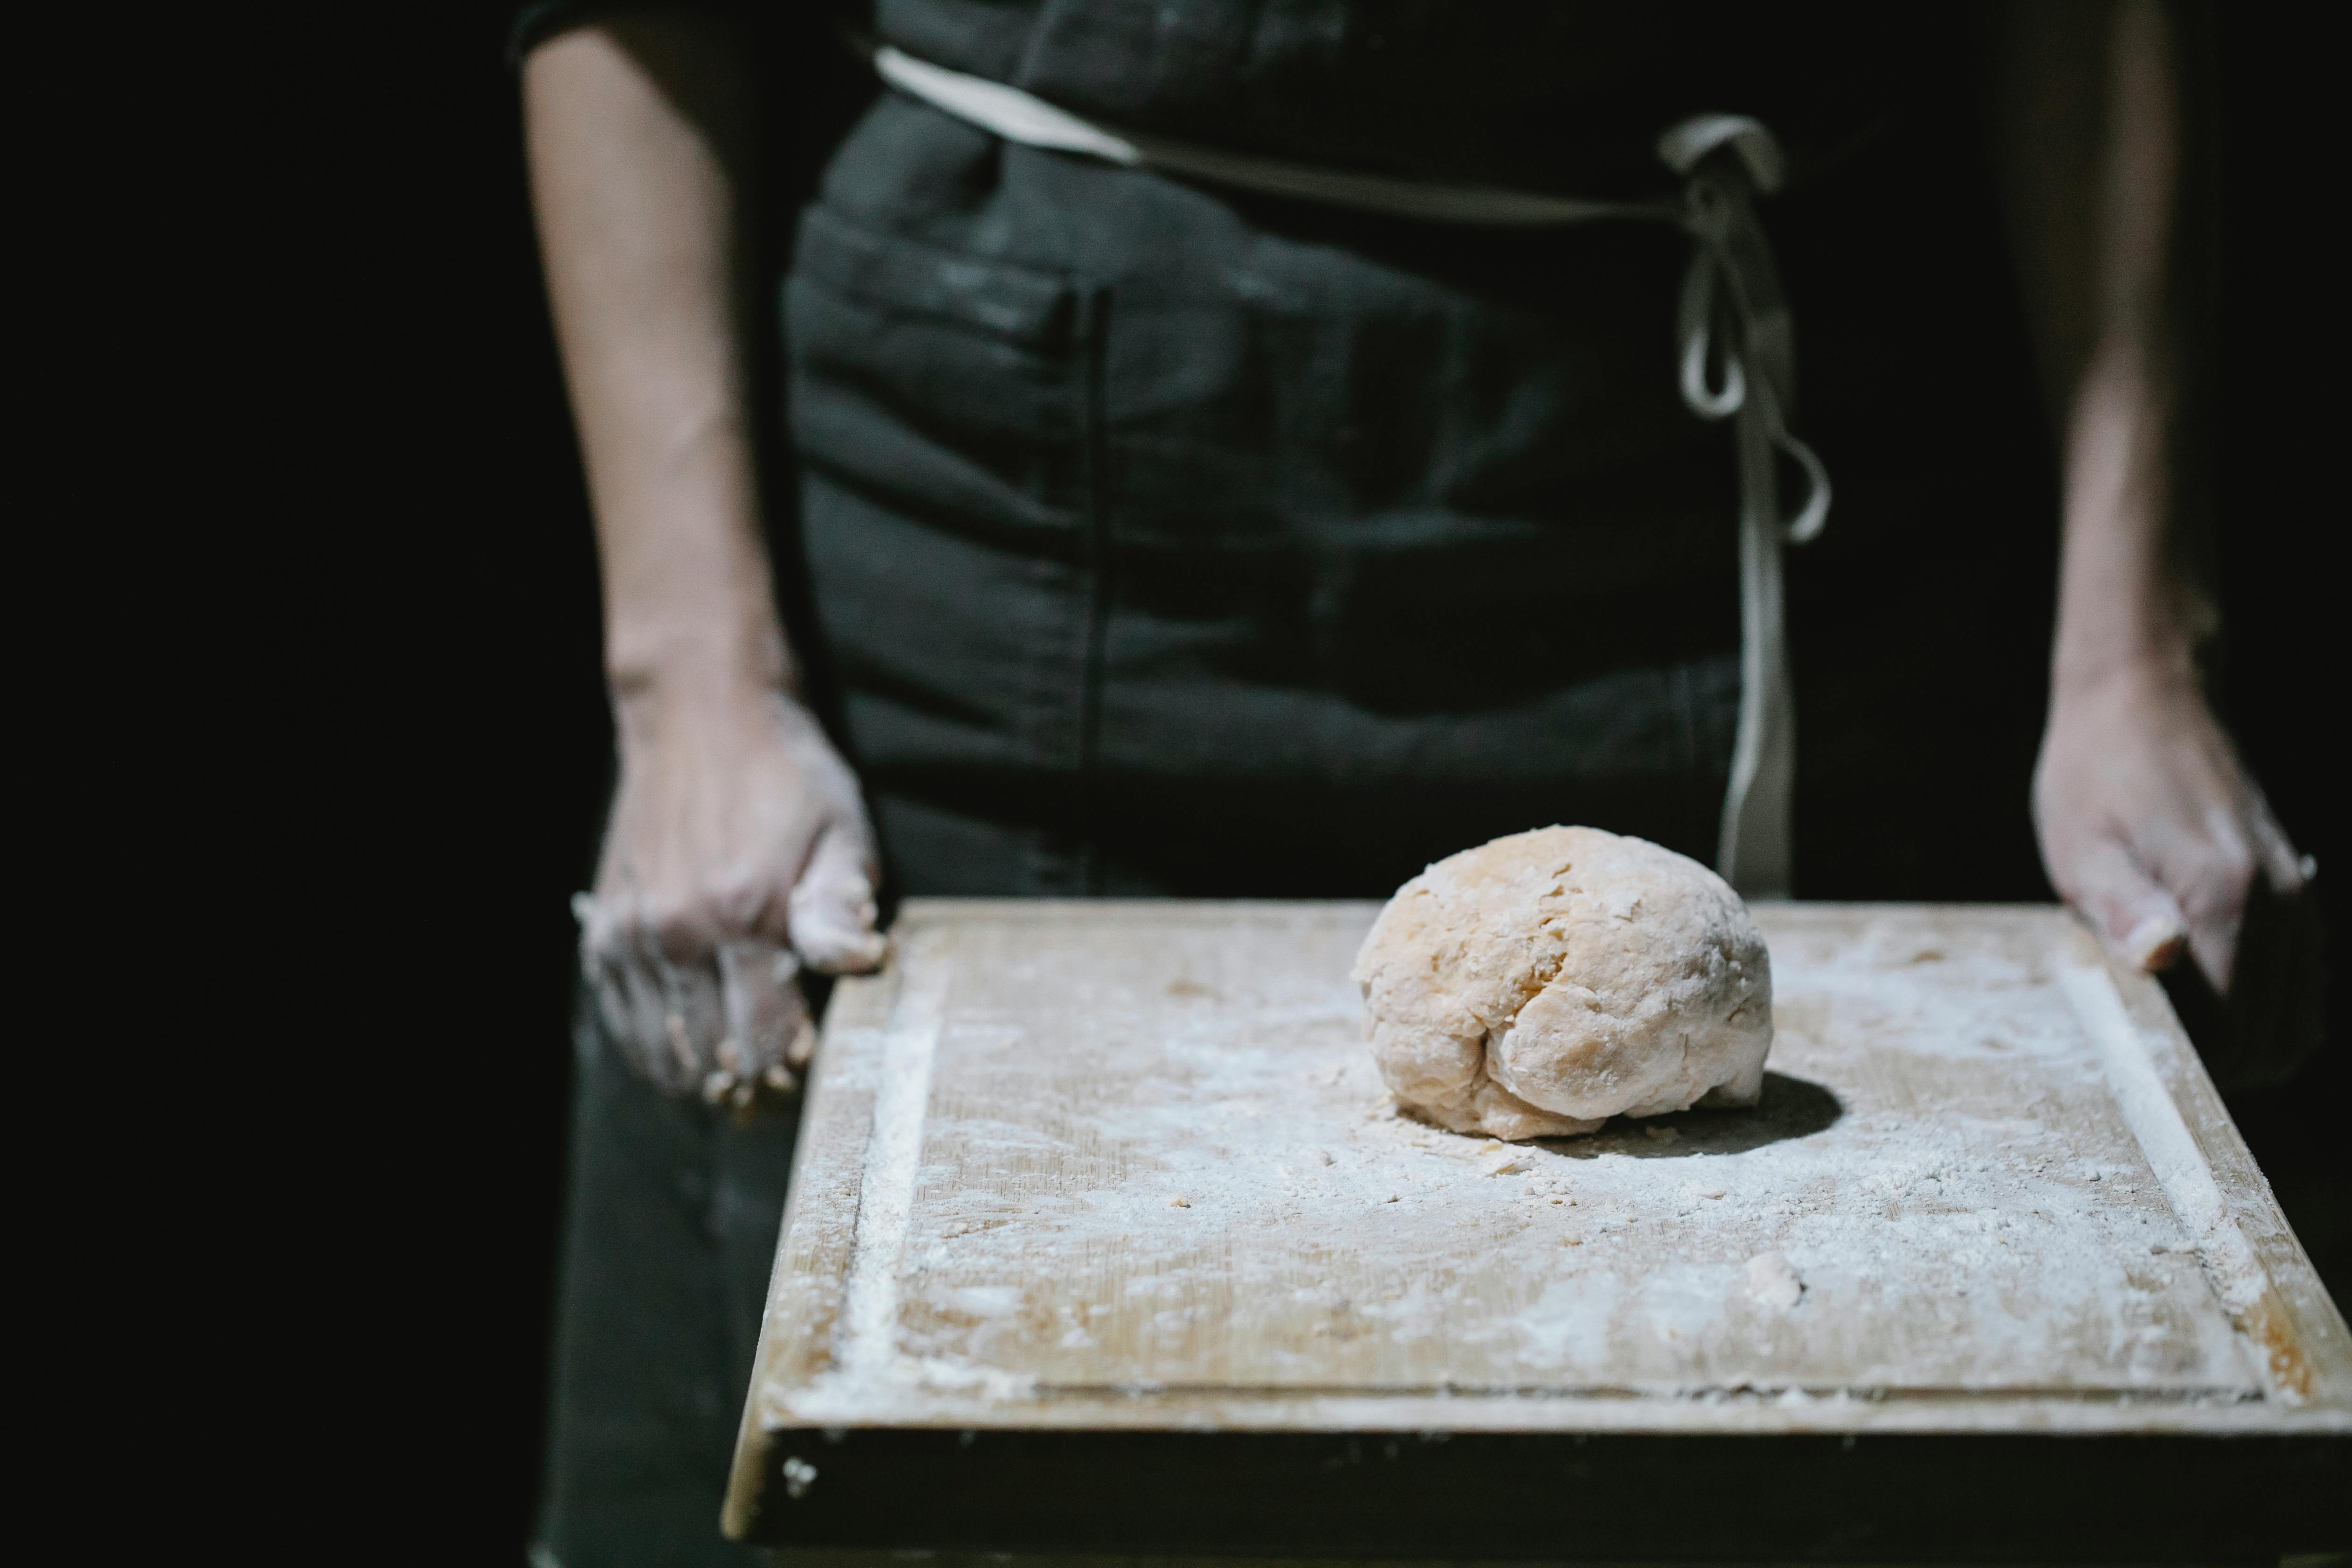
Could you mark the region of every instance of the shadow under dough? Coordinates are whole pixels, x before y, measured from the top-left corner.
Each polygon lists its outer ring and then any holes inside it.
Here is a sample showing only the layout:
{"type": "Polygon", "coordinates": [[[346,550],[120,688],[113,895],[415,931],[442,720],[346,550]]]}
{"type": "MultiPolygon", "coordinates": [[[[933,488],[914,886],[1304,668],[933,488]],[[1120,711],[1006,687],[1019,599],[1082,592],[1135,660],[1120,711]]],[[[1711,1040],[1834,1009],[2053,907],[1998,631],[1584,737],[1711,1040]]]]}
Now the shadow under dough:
{"type": "Polygon", "coordinates": [[[1806,1137],[1829,1128],[1843,1115],[1843,1104],[1830,1088],[1816,1082],[1768,1069],[1757,1105],[1735,1109],[1696,1109],[1683,1112],[1637,1119],[1615,1118],[1595,1133],[1575,1137],[1539,1140],[1543,1147],[1563,1155],[1589,1159],[1609,1152],[1637,1158],[1737,1153],[1784,1140],[1806,1137]]]}

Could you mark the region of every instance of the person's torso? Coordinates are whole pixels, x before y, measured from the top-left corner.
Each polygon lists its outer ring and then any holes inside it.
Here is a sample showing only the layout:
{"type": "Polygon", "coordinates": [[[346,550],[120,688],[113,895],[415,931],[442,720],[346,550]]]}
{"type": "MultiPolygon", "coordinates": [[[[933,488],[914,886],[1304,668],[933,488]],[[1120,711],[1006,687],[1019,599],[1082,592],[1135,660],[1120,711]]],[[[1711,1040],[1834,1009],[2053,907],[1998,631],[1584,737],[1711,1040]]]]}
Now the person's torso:
{"type": "MultiPolygon", "coordinates": [[[[1675,390],[1675,296],[1690,242],[1670,224],[1603,224],[1537,233],[1465,229],[1308,206],[1013,145],[906,96],[886,93],[841,149],[803,231],[788,310],[809,564],[862,765],[885,792],[1006,820],[1059,821],[1083,807],[1093,833],[1160,854],[1260,868],[1225,890],[1353,887],[1328,868],[1379,845],[1365,887],[1407,859],[1540,819],[1595,820],[1706,855],[1738,690],[1734,503],[1724,430],[1694,418],[1675,390]],[[1276,850],[1307,868],[1280,879],[1264,868],[1276,850]]],[[[1012,84],[1104,121],[1295,160],[1574,195],[1664,194],[1675,186],[1652,148],[1661,127],[1694,111],[1755,112],[1803,153],[1850,142],[1901,83],[1896,45],[1865,70],[1841,13],[1549,6],[885,0],[879,35],[917,58],[1012,84]]],[[[1847,209],[1868,238],[1889,164],[1871,153],[1872,179],[1801,182],[1791,210],[1847,209]]],[[[1941,204],[1930,201],[1839,265],[1860,279],[1935,236],[1941,204]]]]}

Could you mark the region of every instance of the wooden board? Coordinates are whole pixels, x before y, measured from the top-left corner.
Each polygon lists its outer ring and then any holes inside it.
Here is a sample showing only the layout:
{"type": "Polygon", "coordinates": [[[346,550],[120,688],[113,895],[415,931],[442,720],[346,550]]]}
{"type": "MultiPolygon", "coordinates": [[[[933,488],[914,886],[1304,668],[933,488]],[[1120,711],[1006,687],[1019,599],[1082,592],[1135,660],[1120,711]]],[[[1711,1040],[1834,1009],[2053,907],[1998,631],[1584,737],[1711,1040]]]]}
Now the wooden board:
{"type": "MultiPolygon", "coordinates": [[[[1444,1132],[1396,1114],[1370,1062],[1349,965],[1377,905],[916,900],[901,913],[891,968],[836,992],[808,1109],[730,1506],[730,1528],[777,1539],[845,1540],[818,1494],[847,1497],[848,1434],[896,1434],[902,1475],[937,1436],[1019,1436],[1030,1475],[1055,1440],[1195,1434],[1236,1455],[1259,1437],[1735,1437],[1860,1435],[2241,1437],[2234,1458],[2278,1449],[2340,1468],[2352,1425],[2352,1343],[2152,981],[2116,970],[2067,916],[2045,908],[1761,905],[1773,956],[1777,1035],[1759,1107],[1618,1123],[1590,1138],[1506,1146],[1444,1132]],[[1773,1299],[1771,1258],[1802,1282],[1793,1307],[1773,1299]]],[[[877,1520],[861,1544],[978,1544],[990,1508],[975,1504],[965,1527],[877,1520]]]]}

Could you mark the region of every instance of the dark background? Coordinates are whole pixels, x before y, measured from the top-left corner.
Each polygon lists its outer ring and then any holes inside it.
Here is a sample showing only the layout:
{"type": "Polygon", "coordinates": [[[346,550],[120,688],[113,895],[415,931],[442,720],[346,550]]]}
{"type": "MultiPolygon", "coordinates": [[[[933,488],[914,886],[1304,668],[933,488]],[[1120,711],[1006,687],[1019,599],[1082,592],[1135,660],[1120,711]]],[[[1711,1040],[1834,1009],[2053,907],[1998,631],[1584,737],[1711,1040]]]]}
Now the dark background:
{"type": "MultiPolygon", "coordinates": [[[[358,10],[322,33],[311,11],[288,16],[299,53],[260,72],[286,115],[228,105],[266,140],[272,169],[254,229],[271,237],[245,258],[266,417],[292,437],[272,476],[283,511],[257,520],[279,550],[269,589],[285,728],[331,789],[285,798],[280,830],[324,902],[295,937],[313,1001],[332,1018],[354,1112],[308,1136],[321,1172],[297,1204],[361,1213],[389,1245],[347,1280],[380,1304],[368,1329],[410,1351],[419,1419],[404,1460],[428,1464],[444,1560],[515,1561],[535,1489],[552,1259],[562,1170],[573,931],[566,899],[586,883],[612,757],[599,667],[597,582],[582,483],[541,289],[522,181],[515,81],[503,58],[503,9],[358,10]]],[[[2215,366],[2219,578],[2228,633],[2219,693],[2226,718],[2290,832],[2334,874],[2346,783],[2323,763],[2343,718],[2341,536],[2340,251],[2323,239],[2342,174],[2321,115],[2336,95],[2313,10],[2224,8],[2209,40],[2221,199],[2215,366]]],[[[2352,1172],[2338,1109],[2352,1091],[2341,986],[2329,996],[2329,1047],[2295,1084],[2234,1100],[2241,1125],[2339,1300],[2352,1299],[2352,1172]]],[[[782,200],[805,183],[844,89],[798,83],[791,67],[770,178],[782,200]]],[[[2352,911],[2326,875],[2332,971],[2342,974],[2352,911]]],[[[330,1338],[346,1300],[320,1300],[330,1338]]],[[[839,61],[824,58],[816,81],[843,82],[839,61]]]]}

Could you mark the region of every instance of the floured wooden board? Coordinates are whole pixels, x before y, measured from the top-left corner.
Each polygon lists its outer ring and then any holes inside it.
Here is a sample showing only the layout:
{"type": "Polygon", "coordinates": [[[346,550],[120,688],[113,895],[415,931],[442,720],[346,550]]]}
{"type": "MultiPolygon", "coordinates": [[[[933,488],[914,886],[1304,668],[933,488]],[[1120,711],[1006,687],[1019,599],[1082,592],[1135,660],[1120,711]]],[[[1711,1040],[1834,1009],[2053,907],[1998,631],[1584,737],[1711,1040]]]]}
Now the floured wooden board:
{"type": "Polygon", "coordinates": [[[777,1491],[814,1500],[822,1468],[793,1438],[832,1432],[1318,1434],[2305,1434],[2340,1460],[2352,1422],[2352,1345],[2152,981],[2114,970],[2072,921],[2052,909],[1776,905],[1757,910],[1772,952],[1777,1035],[1759,1107],[1630,1121],[1587,1138],[1507,1146],[1443,1132],[1396,1114],[1371,1067],[1349,967],[1377,905],[916,900],[902,913],[892,967],[835,994],[806,1120],[730,1513],[735,1529],[791,1534],[777,1491]]]}

